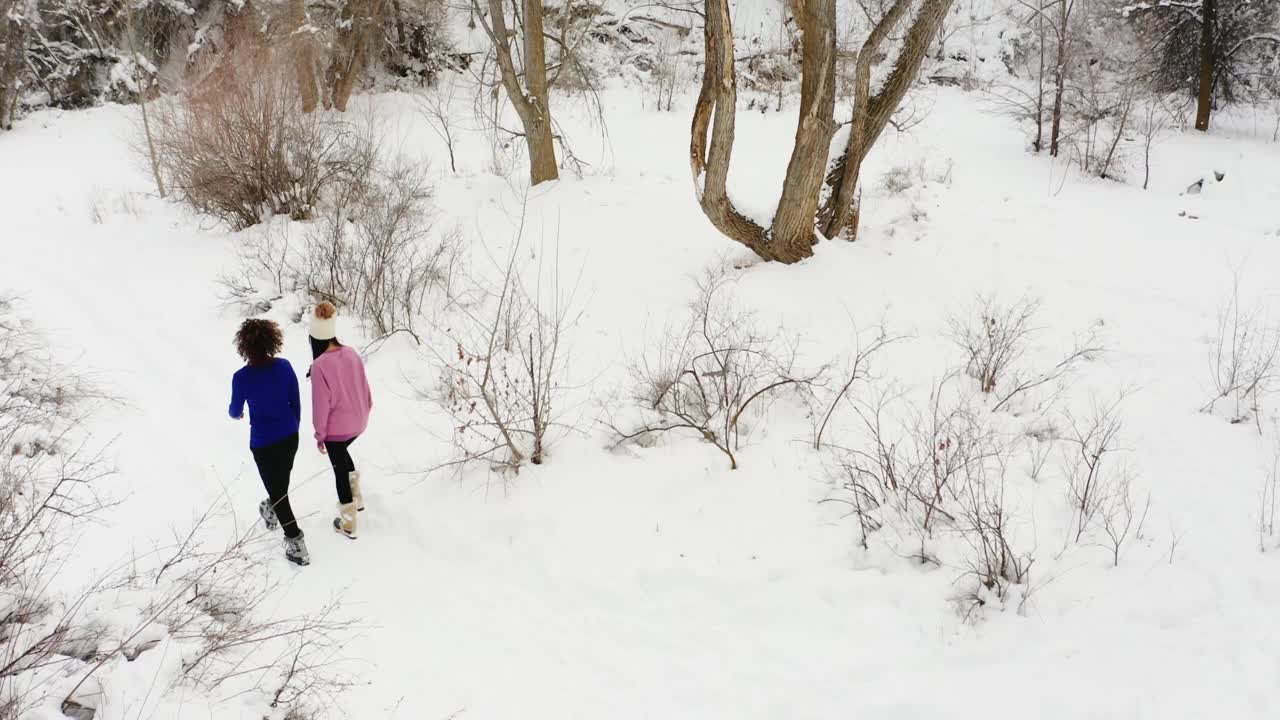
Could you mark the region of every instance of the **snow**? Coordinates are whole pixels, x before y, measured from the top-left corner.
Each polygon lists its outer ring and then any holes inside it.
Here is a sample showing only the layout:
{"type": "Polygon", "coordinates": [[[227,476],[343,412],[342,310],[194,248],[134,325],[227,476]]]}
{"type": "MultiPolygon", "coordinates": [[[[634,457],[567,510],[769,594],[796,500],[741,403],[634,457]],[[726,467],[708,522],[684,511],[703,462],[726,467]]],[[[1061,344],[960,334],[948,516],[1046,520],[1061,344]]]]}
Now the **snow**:
{"type": "MultiPolygon", "coordinates": [[[[1273,718],[1280,710],[1280,582],[1274,552],[1258,553],[1257,496],[1278,441],[1273,411],[1258,431],[1197,411],[1208,398],[1207,341],[1237,271],[1250,302],[1275,303],[1280,251],[1280,146],[1247,129],[1169,135],[1155,150],[1151,189],[1081,177],[1062,163],[1026,155],[1021,134],[961,91],[926,89],[932,113],[906,136],[888,132],[867,163],[861,236],[855,244],[826,243],[798,267],[760,264],[716,234],[697,207],[687,168],[688,110],[660,115],[629,90],[607,93],[607,141],[571,101],[552,103],[591,171],[527,193],[529,266],[556,250],[563,273],[582,277],[571,344],[571,414],[579,428],[556,443],[546,464],[509,478],[422,472],[446,457],[449,421],[414,392],[414,380],[433,381],[440,369],[401,335],[367,358],[377,403],[370,431],[353,446],[369,505],[356,543],[326,531],[334,501],[326,460],[303,442],[291,492],[310,544],[313,566],[295,571],[271,543],[260,561],[282,584],[269,605],[283,616],[309,611],[340,595],[343,612],[365,626],[343,648],[355,685],[341,693],[339,718],[980,718],[1013,713],[1041,718],[1273,718]],[[1151,509],[1144,534],[1112,569],[1108,549],[1065,542],[1071,518],[1061,474],[1009,480],[1020,544],[1035,551],[1032,596],[1024,611],[991,609],[967,621],[953,604],[961,567],[954,538],[937,542],[944,567],[915,565],[887,531],[861,551],[855,522],[821,501],[835,493],[809,440],[809,423],[792,403],[778,402],[756,425],[734,472],[715,449],[688,436],[616,451],[598,418],[628,402],[626,364],[680,320],[698,274],[709,266],[734,266],[733,296],[756,311],[760,325],[798,335],[803,362],[817,365],[852,351],[856,332],[883,322],[893,334],[911,335],[876,359],[877,374],[917,395],[963,359],[948,338],[947,317],[967,312],[979,295],[1042,301],[1031,363],[1052,363],[1078,334],[1097,328],[1107,351],[1080,372],[1063,400],[1077,414],[1123,393],[1123,455],[1151,509]],[[891,195],[881,180],[889,168],[911,167],[912,187],[891,195]],[[1203,176],[1204,193],[1181,194],[1203,176]]],[[[247,428],[224,418],[239,312],[218,300],[217,275],[231,267],[238,238],[151,194],[146,171],[130,152],[134,109],[110,106],[76,113],[40,112],[0,138],[1,288],[15,289],[62,355],[124,400],[91,421],[120,469],[112,488],[126,501],[76,546],[68,581],[166,539],[222,497],[232,499],[241,529],[253,522],[261,489],[245,446],[247,428]]],[[[402,154],[433,160],[440,228],[461,228],[475,268],[506,253],[524,200],[520,168],[507,178],[492,175],[484,138],[467,132],[458,147],[459,175],[407,95],[371,98],[402,154]]],[[[172,672],[184,650],[168,640],[131,663],[115,660],[104,674],[100,718],[263,718],[254,697],[209,696],[192,687],[150,693],[154,678],[172,672]]],[[[775,206],[795,124],[792,115],[742,113],[730,186],[734,198],[753,209],[775,206]]],[[[286,356],[299,369],[308,363],[305,326],[293,322],[297,303],[286,298],[268,313],[286,328],[286,356]]],[[[996,417],[1017,431],[1027,418],[996,417]]],[[[37,719],[59,717],[51,703],[37,719]]]]}

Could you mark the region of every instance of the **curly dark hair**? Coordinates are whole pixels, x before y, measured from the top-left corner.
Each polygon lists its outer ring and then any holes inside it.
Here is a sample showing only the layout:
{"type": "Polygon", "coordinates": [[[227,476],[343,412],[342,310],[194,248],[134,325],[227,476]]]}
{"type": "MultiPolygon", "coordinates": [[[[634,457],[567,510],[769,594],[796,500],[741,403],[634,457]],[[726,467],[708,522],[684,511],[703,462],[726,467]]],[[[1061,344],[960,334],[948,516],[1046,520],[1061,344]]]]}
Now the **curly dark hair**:
{"type": "Polygon", "coordinates": [[[251,366],[260,366],[266,364],[281,350],[283,343],[282,331],[275,322],[263,319],[247,319],[241,325],[235,336],[235,345],[240,356],[251,366]]]}

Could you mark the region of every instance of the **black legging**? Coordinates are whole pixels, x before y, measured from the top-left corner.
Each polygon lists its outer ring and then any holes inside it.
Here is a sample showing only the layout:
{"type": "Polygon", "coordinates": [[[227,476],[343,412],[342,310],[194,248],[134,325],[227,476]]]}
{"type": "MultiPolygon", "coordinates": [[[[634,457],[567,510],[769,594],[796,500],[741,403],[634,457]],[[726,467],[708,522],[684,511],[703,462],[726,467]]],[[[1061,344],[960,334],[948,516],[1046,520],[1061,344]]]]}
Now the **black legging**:
{"type": "Polygon", "coordinates": [[[286,537],[295,538],[302,534],[298,528],[288,497],[291,472],[299,443],[299,437],[296,433],[271,445],[251,449],[264,486],[286,537]]]}
{"type": "Polygon", "coordinates": [[[349,504],[353,502],[352,492],[350,482],[350,474],[356,470],[354,463],[349,451],[349,446],[358,438],[353,438],[342,441],[325,441],[324,445],[334,471],[338,498],[341,504],[349,504]]]}

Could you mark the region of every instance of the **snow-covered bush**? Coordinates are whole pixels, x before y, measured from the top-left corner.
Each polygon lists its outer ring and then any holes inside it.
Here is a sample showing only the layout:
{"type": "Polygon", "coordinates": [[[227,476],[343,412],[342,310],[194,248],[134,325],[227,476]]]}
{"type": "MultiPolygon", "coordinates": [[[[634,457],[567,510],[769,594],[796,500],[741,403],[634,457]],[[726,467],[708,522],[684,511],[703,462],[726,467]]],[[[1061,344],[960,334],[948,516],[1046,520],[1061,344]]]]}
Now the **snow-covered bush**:
{"type": "Polygon", "coordinates": [[[727,292],[728,278],[723,271],[712,270],[699,281],[696,299],[690,304],[687,322],[667,335],[654,351],[648,352],[631,368],[634,382],[633,402],[640,415],[636,421],[613,425],[620,442],[643,441],[668,432],[686,432],[700,437],[726,456],[732,469],[738,468],[737,452],[752,430],[749,412],[760,410],[786,388],[807,392],[822,373],[797,371],[795,344],[779,334],[759,328],[751,314],[739,308],[727,292]]]}

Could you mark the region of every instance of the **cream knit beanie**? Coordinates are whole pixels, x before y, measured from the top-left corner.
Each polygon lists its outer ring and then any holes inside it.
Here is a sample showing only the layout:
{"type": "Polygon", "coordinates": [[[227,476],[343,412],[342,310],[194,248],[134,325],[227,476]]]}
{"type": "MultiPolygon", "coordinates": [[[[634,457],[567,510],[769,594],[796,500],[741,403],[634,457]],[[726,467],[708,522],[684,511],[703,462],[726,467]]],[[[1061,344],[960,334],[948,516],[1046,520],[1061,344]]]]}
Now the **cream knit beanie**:
{"type": "Polygon", "coordinates": [[[336,309],[331,303],[323,302],[316,306],[311,318],[309,332],[310,336],[318,340],[332,340],[336,338],[336,309]]]}

